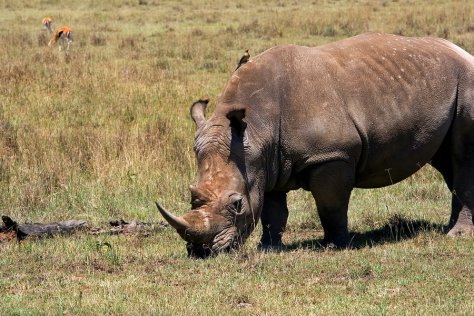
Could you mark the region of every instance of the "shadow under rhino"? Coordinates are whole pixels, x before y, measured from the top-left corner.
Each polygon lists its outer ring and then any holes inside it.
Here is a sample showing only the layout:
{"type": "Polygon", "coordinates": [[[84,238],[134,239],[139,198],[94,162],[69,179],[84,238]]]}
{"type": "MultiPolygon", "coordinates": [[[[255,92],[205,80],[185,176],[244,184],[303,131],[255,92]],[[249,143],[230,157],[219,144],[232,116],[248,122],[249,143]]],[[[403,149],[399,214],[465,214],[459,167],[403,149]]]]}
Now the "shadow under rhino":
{"type": "MultiPolygon", "coordinates": [[[[394,215],[381,227],[361,233],[355,232],[350,233],[350,241],[347,248],[352,249],[358,249],[378,246],[386,244],[395,243],[416,238],[420,233],[431,232],[442,234],[446,230],[446,226],[429,222],[424,220],[408,219],[398,215],[394,215]]],[[[324,240],[316,238],[293,242],[286,246],[285,251],[293,251],[299,249],[307,249],[317,251],[323,251],[328,248],[324,245],[324,240]]]]}

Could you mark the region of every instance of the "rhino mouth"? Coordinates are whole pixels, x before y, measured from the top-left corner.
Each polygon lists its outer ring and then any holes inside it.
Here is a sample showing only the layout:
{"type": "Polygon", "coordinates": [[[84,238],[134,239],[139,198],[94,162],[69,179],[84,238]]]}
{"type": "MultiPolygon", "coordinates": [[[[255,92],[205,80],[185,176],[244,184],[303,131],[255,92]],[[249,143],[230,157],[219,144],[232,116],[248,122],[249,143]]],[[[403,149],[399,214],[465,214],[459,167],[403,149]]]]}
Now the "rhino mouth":
{"type": "Polygon", "coordinates": [[[155,202],[158,209],[163,216],[177,231],[180,236],[187,242],[186,247],[188,256],[198,258],[206,258],[224,252],[228,252],[239,248],[250,234],[255,226],[255,221],[248,221],[248,216],[242,216],[246,213],[241,210],[237,212],[230,210],[228,216],[217,215],[213,218],[208,212],[191,211],[181,217],[174,216],[164,208],[157,202],[155,202]]]}
{"type": "Polygon", "coordinates": [[[190,242],[186,243],[186,249],[189,257],[203,259],[215,256],[219,253],[228,253],[239,249],[244,242],[246,238],[249,234],[251,230],[251,225],[247,225],[243,230],[238,230],[237,227],[233,226],[230,227],[217,234],[213,239],[212,244],[201,244],[190,242]]]}
{"type": "Polygon", "coordinates": [[[213,252],[211,247],[210,247],[206,244],[196,244],[189,242],[186,245],[186,249],[189,257],[201,259],[204,259],[209,257],[215,255],[213,252]]]}
{"type": "Polygon", "coordinates": [[[234,232],[235,228],[234,226],[228,229],[227,229],[216,235],[211,243],[207,244],[206,243],[202,244],[190,242],[187,243],[186,247],[189,257],[202,258],[202,259],[215,256],[219,253],[227,253],[236,250],[240,247],[240,234],[237,234],[234,232]]]}

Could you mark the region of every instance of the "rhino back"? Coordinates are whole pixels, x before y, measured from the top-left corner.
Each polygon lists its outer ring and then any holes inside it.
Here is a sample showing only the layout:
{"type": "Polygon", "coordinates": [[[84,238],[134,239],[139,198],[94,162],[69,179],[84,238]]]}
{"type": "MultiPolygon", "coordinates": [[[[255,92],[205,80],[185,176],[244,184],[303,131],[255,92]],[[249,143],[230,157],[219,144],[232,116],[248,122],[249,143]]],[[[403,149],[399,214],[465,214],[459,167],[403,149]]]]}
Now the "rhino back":
{"type": "Polygon", "coordinates": [[[255,57],[249,67],[244,67],[234,75],[223,94],[223,100],[228,100],[227,104],[239,104],[247,108],[249,125],[259,132],[259,144],[266,142],[279,147],[274,183],[275,188],[290,189],[301,186],[301,175],[308,166],[332,160],[344,160],[353,165],[357,176],[356,185],[360,187],[376,187],[388,185],[406,178],[430,160],[439,148],[449,131],[455,115],[457,91],[461,73],[472,72],[472,56],[446,41],[432,38],[412,38],[374,33],[370,33],[314,48],[291,45],[273,48],[255,57]]]}

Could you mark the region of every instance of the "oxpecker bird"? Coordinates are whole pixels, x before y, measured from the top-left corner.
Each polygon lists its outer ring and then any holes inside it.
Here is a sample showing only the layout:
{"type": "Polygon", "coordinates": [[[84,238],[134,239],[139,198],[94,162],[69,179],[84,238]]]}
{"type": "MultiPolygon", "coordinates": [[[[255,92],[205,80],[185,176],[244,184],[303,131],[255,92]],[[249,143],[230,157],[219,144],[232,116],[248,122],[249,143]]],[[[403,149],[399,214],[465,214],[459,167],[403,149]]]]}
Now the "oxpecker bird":
{"type": "Polygon", "coordinates": [[[236,70],[243,64],[247,63],[250,57],[249,50],[250,49],[246,49],[244,54],[241,58],[235,70],[236,70]]]}

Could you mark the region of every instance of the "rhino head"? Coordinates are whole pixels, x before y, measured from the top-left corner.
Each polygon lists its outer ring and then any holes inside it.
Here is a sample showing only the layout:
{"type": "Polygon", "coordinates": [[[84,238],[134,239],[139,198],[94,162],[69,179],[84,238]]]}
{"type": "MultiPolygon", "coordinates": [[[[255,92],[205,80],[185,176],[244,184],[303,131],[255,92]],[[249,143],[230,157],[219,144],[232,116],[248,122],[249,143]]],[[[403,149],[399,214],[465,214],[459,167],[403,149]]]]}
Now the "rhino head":
{"type": "Polygon", "coordinates": [[[260,192],[256,189],[254,177],[248,177],[248,157],[244,139],[246,125],[244,119],[245,113],[243,109],[232,109],[223,114],[216,110],[210,119],[206,120],[204,112],[209,100],[199,100],[191,106],[191,115],[197,127],[194,148],[198,164],[198,172],[196,183],[190,186],[191,196],[191,210],[180,217],[174,215],[157,203],[160,213],[187,243],[188,255],[196,257],[204,257],[237,248],[243,243],[255,226],[259,218],[260,192]]]}

